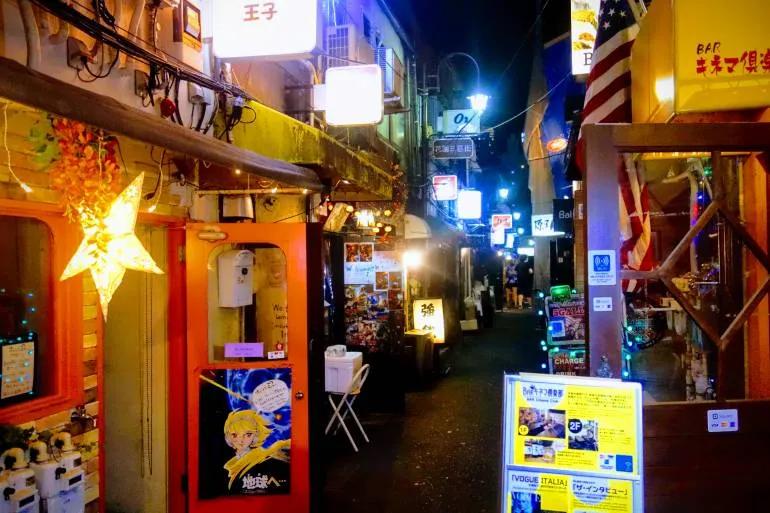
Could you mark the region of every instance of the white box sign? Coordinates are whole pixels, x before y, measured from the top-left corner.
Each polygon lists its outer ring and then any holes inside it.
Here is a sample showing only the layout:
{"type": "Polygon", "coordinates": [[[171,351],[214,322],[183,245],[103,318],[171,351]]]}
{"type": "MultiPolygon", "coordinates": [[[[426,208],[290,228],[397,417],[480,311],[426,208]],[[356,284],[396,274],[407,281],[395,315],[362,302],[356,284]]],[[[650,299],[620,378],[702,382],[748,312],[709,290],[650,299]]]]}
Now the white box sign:
{"type": "Polygon", "coordinates": [[[738,413],[737,409],[723,409],[721,410],[708,410],[707,415],[707,424],[709,432],[735,432],[739,431],[738,413]]]}
{"type": "Polygon", "coordinates": [[[593,299],[593,310],[597,312],[611,312],[613,309],[613,302],[612,297],[597,297],[593,299]]]}
{"type": "Polygon", "coordinates": [[[216,0],[211,7],[213,46],[214,54],[220,58],[260,57],[267,58],[288,58],[308,55],[319,46],[320,30],[318,7],[318,0],[273,0],[269,1],[249,0],[216,0]]]}
{"type": "Polygon", "coordinates": [[[617,282],[616,259],[616,255],[615,251],[609,250],[596,250],[594,251],[589,251],[588,265],[589,269],[588,277],[589,285],[594,286],[614,286],[617,282]]]}

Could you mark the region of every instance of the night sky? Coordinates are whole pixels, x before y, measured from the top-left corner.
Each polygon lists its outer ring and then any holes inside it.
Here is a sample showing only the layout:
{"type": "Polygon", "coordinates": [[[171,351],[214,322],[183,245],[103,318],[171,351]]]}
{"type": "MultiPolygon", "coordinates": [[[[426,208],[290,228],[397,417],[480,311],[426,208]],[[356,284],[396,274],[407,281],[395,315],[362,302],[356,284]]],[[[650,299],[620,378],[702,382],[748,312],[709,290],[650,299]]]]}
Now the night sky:
{"type": "MultiPolygon", "coordinates": [[[[434,71],[441,57],[452,52],[467,52],[475,57],[481,68],[483,92],[491,96],[490,104],[483,117],[482,128],[492,126],[524,110],[527,106],[533,49],[567,32],[570,25],[570,1],[565,0],[385,0],[414,39],[418,56],[418,84],[423,65],[434,71]],[[541,12],[541,33],[534,22],[541,12]]],[[[526,160],[522,149],[520,135],[524,125],[525,115],[495,131],[492,159],[481,164],[484,170],[477,180],[477,187],[484,191],[487,198],[494,198],[496,189],[507,188],[511,189],[510,207],[526,210],[530,202],[528,186],[528,169],[520,169],[526,160]]],[[[456,58],[452,62],[458,75],[471,90],[475,84],[475,71],[466,59],[456,58]]]]}
{"type": "MultiPolygon", "coordinates": [[[[492,97],[489,109],[485,114],[484,124],[488,126],[511,116],[526,107],[533,48],[537,38],[534,21],[538,12],[538,4],[545,7],[543,15],[543,40],[547,41],[569,30],[569,0],[385,0],[415,40],[420,62],[433,69],[441,56],[457,51],[468,52],[478,60],[482,74],[482,89],[492,97]]],[[[524,117],[495,134],[504,141],[512,133],[520,133],[524,117]]],[[[460,59],[456,59],[455,64],[457,71],[468,77],[469,84],[475,79],[474,72],[460,59]]]]}

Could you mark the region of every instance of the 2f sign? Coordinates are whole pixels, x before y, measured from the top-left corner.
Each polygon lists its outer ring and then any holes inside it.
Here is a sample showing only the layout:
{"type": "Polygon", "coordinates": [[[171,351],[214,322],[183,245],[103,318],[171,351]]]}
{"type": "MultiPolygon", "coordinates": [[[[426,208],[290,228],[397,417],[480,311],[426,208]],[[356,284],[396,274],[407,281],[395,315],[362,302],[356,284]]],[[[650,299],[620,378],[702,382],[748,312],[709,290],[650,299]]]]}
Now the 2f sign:
{"type": "Polygon", "coordinates": [[[596,251],[589,251],[589,256],[588,260],[589,268],[589,285],[594,286],[613,286],[617,283],[616,260],[615,251],[609,250],[600,250],[596,251]]]}

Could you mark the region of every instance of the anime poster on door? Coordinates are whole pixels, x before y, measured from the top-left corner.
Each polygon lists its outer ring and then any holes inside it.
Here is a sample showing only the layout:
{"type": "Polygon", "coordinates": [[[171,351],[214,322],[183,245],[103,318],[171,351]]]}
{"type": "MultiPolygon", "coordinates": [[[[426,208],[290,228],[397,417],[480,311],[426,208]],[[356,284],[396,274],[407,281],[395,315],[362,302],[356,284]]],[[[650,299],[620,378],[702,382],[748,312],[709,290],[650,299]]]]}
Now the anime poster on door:
{"type": "Polygon", "coordinates": [[[265,495],[288,494],[290,490],[290,455],[292,418],[291,411],[291,370],[287,368],[205,370],[200,377],[199,498],[206,499],[235,495],[265,495]]]}

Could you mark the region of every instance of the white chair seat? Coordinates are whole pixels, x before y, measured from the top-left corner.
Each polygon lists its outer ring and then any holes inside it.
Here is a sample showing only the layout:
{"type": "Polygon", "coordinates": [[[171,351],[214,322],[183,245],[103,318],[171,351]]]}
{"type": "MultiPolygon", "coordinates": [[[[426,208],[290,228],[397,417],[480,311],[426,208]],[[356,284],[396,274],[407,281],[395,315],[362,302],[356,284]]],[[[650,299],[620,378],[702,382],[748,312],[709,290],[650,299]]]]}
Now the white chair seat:
{"type": "Polygon", "coordinates": [[[358,448],[345,422],[346,417],[350,414],[360,431],[365,441],[369,442],[368,437],[353,408],[353,404],[360,393],[369,373],[370,368],[369,364],[364,364],[352,378],[345,393],[328,393],[328,400],[333,411],[332,417],[329,421],[325,430],[325,434],[328,434],[334,426],[334,435],[342,427],[354,450],[358,453],[358,448]]]}

